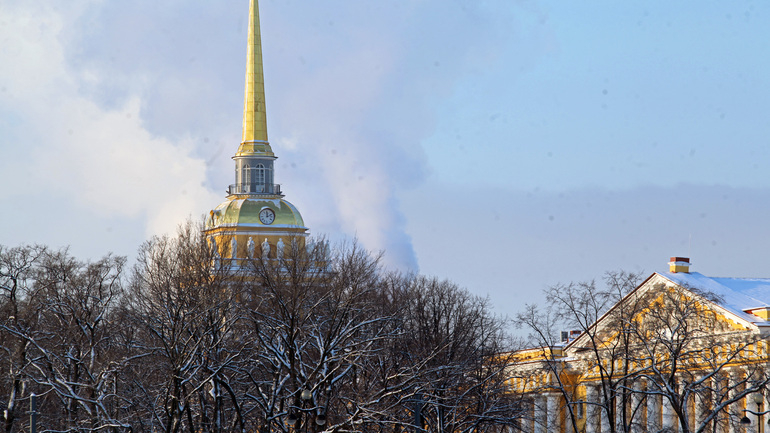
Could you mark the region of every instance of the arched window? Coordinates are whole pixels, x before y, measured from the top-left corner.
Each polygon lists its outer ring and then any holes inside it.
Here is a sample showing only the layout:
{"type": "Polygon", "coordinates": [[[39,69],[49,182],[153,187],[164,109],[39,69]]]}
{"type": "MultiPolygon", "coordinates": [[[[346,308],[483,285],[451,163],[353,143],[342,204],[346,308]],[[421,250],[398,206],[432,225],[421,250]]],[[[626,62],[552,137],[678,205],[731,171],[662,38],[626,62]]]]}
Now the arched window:
{"type": "Polygon", "coordinates": [[[248,164],[244,164],[242,167],[242,171],[241,182],[243,185],[247,185],[251,183],[251,175],[250,168],[248,164]]]}
{"type": "Polygon", "coordinates": [[[266,181],[265,173],[266,174],[265,168],[263,164],[258,164],[256,167],[256,183],[259,185],[265,185],[266,181]]]}

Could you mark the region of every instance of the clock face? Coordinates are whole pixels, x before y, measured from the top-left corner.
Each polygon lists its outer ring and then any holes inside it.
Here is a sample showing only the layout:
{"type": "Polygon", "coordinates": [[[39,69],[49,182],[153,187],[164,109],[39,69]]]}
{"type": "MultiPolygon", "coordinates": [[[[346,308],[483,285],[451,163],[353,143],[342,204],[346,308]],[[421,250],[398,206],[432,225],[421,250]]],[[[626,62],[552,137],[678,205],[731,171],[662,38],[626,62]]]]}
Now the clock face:
{"type": "Polygon", "coordinates": [[[269,225],[273,223],[275,219],[275,214],[273,210],[268,208],[266,208],[261,210],[259,214],[259,218],[262,223],[266,225],[269,225]]]}

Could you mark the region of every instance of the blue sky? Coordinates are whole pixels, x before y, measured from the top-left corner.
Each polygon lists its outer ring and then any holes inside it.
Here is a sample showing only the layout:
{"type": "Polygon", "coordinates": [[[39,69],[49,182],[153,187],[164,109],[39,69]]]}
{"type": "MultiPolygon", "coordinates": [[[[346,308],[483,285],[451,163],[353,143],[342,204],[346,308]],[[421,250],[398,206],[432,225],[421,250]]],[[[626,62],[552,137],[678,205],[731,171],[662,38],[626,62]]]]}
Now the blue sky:
{"type": "MultiPolygon", "coordinates": [[[[599,278],[605,270],[661,271],[670,255],[690,255],[695,270],[711,276],[768,277],[770,181],[766,168],[770,159],[770,5],[764,2],[562,1],[461,0],[301,1],[261,0],[261,12],[270,142],[279,157],[276,176],[289,200],[299,207],[312,232],[336,240],[357,236],[367,248],[386,251],[386,265],[449,278],[490,299],[498,312],[511,314],[539,298],[539,290],[555,282],[599,278]]],[[[110,251],[130,257],[148,236],[170,231],[188,216],[199,217],[224,199],[224,190],[232,181],[232,156],[240,138],[248,1],[71,0],[66,6],[51,0],[0,0],[0,207],[0,244],[36,242],[69,247],[79,256],[96,258],[110,251]]]]}

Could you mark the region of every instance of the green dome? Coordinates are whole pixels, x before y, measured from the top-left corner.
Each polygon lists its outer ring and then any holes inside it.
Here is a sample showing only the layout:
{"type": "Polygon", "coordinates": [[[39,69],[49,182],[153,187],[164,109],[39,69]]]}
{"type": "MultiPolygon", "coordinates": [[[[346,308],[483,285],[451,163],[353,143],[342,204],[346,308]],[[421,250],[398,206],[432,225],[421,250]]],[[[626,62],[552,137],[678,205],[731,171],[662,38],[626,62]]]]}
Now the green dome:
{"type": "Polygon", "coordinates": [[[279,228],[301,228],[306,229],[301,215],[294,205],[282,199],[236,198],[227,201],[217,206],[206,218],[205,226],[207,230],[219,227],[228,227],[279,228]],[[260,221],[259,214],[265,208],[271,209],[275,215],[274,221],[270,224],[264,224],[260,221]]]}

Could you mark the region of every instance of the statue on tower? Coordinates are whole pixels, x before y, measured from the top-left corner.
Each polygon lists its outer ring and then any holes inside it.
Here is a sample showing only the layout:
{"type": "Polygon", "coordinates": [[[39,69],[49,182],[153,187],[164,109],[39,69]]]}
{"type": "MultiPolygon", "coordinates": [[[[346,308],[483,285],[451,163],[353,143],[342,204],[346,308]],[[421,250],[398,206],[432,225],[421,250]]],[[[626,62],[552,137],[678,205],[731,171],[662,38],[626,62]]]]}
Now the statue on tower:
{"type": "Polygon", "coordinates": [[[269,256],[270,249],[270,245],[266,237],[264,241],[261,245],[262,249],[262,256],[263,260],[267,260],[269,256]]]}
{"type": "Polygon", "coordinates": [[[279,239],[276,246],[276,256],[278,260],[282,260],[284,255],[284,248],[285,246],[283,241],[281,237],[279,239]]]}

